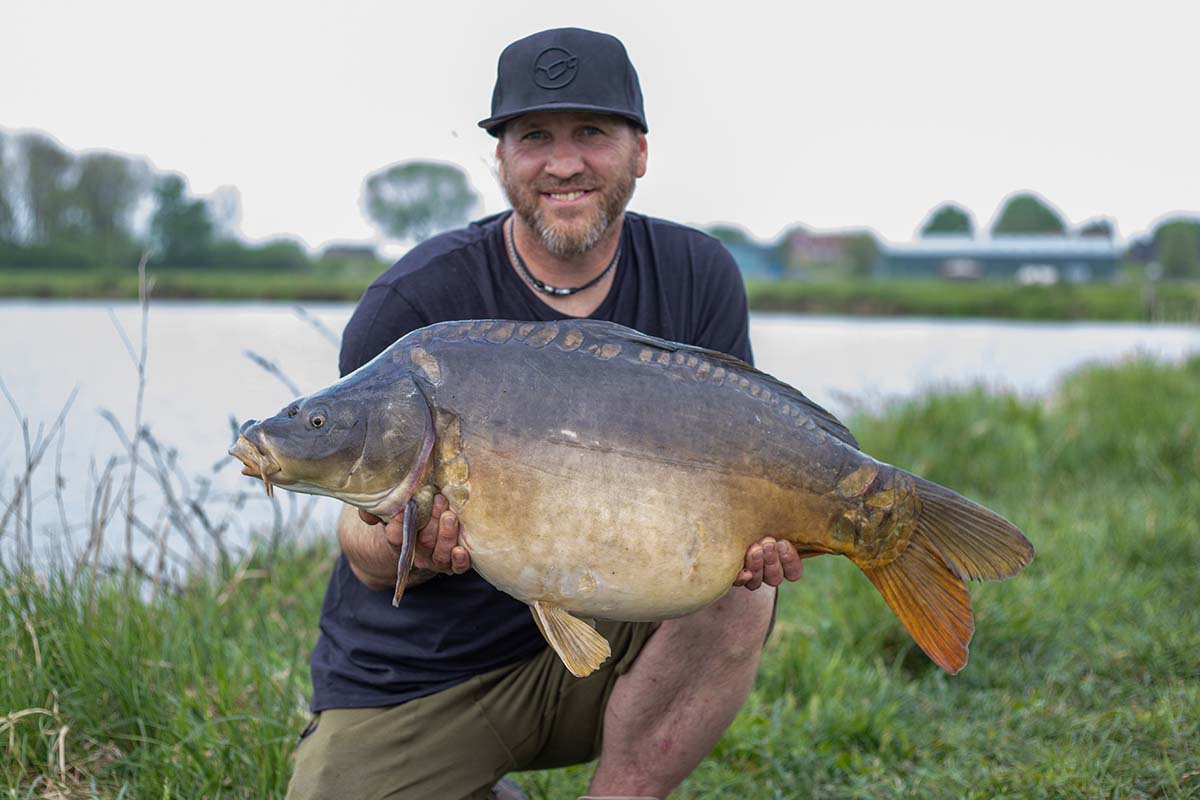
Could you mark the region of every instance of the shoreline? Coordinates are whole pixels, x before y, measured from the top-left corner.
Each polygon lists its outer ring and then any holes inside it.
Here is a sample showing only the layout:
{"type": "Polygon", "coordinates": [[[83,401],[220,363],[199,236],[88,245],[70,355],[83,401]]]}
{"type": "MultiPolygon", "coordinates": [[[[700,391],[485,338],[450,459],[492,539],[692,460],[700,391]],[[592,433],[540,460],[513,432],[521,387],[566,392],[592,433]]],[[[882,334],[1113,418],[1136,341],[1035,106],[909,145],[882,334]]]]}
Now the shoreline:
{"type": "MultiPolygon", "coordinates": [[[[751,311],[850,316],[962,318],[1200,323],[1200,281],[1136,282],[1026,286],[1009,283],[906,280],[843,279],[819,281],[746,281],[747,297],[751,311]]],[[[155,300],[356,302],[374,277],[357,274],[160,270],[151,272],[155,300]]],[[[135,271],[32,271],[0,270],[0,299],[137,300],[139,279],[135,271]]]]}

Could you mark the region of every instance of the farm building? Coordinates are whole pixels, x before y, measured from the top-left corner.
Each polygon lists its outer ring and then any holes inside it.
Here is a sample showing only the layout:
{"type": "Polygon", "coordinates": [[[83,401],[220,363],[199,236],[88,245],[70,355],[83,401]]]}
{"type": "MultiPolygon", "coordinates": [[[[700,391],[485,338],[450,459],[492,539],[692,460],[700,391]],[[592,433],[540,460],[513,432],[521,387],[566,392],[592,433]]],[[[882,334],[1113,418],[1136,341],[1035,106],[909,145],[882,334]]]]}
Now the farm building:
{"type": "Polygon", "coordinates": [[[1004,236],[987,239],[978,239],[954,236],[927,237],[913,244],[881,244],[875,270],[877,277],[898,278],[924,278],[1012,280],[1022,283],[1043,283],[1100,281],[1116,279],[1118,272],[1120,251],[1110,239],[1096,237],[1074,238],[1059,236],[1004,236]]]}
{"type": "Polygon", "coordinates": [[[778,256],[775,247],[749,242],[737,242],[724,245],[733,256],[742,274],[744,279],[777,279],[782,277],[785,271],[785,266],[778,256]]]}

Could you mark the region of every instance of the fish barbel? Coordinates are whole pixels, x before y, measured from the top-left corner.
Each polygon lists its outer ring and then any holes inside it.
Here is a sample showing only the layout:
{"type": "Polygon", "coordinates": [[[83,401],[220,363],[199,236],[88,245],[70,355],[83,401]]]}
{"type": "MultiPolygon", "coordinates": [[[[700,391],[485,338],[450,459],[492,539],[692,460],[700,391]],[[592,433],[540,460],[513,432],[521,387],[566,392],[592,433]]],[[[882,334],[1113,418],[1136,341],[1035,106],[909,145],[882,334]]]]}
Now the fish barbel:
{"type": "Polygon", "coordinates": [[[658,339],[609,322],[578,320],[541,323],[480,320],[437,324],[412,332],[340,382],[294,402],[270,419],[246,422],[232,454],[268,486],[338,498],[385,519],[404,512],[405,533],[395,593],[398,602],[412,561],[414,533],[428,521],[434,493],[442,493],[461,522],[461,537],[474,569],[495,586],[529,605],[543,634],[574,675],[588,675],[608,657],[608,643],[580,616],[620,620],[658,620],[685,615],[716,600],[732,587],[748,548],[765,533],[790,541],[801,556],[845,555],[867,575],[925,654],[952,674],[964,667],[974,623],[966,579],[998,580],[1017,574],[1032,558],[1033,548],[1018,528],[996,514],[948,489],[863,454],[847,427],[799,391],[727,355],[658,339]]]}

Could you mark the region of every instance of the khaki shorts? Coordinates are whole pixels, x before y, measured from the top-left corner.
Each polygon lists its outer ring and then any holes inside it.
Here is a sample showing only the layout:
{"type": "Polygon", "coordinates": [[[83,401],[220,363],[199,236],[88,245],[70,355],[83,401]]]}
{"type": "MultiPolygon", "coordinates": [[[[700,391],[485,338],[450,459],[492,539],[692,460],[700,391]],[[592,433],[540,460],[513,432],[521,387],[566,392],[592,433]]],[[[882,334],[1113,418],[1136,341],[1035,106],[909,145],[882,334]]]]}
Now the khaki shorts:
{"type": "Polygon", "coordinates": [[[305,730],[296,751],[296,767],[286,796],[291,800],[393,798],[443,800],[487,798],[492,784],[509,771],[550,768],[591,761],[599,755],[604,710],[616,679],[630,668],[653,628],[651,623],[597,622],[597,630],[609,640],[613,656],[594,673],[580,680],[570,674],[550,647],[532,659],[477,676],[446,690],[396,706],[376,708],[328,709],[316,715],[305,730]]]}

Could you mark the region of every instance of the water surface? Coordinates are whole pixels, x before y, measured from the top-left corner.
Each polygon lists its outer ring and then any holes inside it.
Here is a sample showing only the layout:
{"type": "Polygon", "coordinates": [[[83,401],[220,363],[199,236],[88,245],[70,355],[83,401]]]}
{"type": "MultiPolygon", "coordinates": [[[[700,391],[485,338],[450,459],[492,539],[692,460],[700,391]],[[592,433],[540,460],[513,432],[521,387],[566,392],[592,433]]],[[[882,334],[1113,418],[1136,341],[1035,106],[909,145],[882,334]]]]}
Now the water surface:
{"type": "MultiPolygon", "coordinates": [[[[875,410],[892,400],[930,390],[978,383],[1031,396],[1047,393],[1065,373],[1088,362],[1108,362],[1138,354],[1173,360],[1200,351],[1200,326],[1111,323],[1030,323],[1005,321],[801,316],[785,314],[754,314],[750,330],[758,367],[797,387],[840,416],[860,408],[875,410]]],[[[292,303],[158,302],[150,308],[143,420],[157,439],[178,450],[179,472],[193,479],[179,490],[196,492],[197,480],[212,479],[214,490],[228,495],[254,489],[225,452],[231,441],[230,420],[264,416],[293,400],[292,390],[245,355],[248,350],[270,359],[304,394],[337,379],[337,347],[327,334],[339,335],[352,310],[352,304],[305,304],[303,316],[292,303]]],[[[0,376],[35,434],[38,424],[49,425],[73,389],[79,389],[61,445],[52,447],[35,484],[35,525],[37,540],[61,539],[62,522],[55,496],[54,474],[62,475],[64,504],[77,541],[83,537],[96,471],[121,448],[120,438],[99,412],[106,409],[129,431],[133,430],[137,388],[137,371],[113,320],[118,321],[136,350],[140,343],[140,307],[134,302],[0,301],[0,376]]],[[[12,412],[0,408],[0,498],[11,499],[13,480],[24,470],[23,434],[12,412]]],[[[247,524],[270,524],[277,510],[255,489],[241,509],[218,503],[233,521],[232,541],[244,537],[247,524]]],[[[162,493],[147,475],[138,475],[139,513],[151,518],[162,493]]],[[[334,506],[325,502],[315,507],[315,531],[328,533],[334,506]]],[[[285,512],[297,510],[294,496],[282,491],[285,512]]],[[[13,547],[11,533],[0,541],[0,553],[13,547]]]]}

